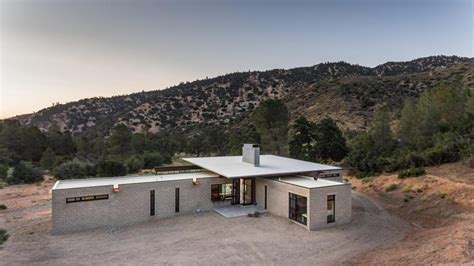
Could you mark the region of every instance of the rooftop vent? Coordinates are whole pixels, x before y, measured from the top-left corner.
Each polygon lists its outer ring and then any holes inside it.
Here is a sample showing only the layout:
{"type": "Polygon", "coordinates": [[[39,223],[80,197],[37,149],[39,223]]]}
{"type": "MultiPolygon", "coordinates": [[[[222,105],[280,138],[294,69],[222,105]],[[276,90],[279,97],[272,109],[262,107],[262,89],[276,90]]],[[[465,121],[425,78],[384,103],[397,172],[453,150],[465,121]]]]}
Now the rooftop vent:
{"type": "Polygon", "coordinates": [[[242,158],[243,162],[249,163],[252,164],[257,167],[260,165],[260,149],[259,145],[255,144],[244,144],[243,148],[242,149],[242,158]]]}

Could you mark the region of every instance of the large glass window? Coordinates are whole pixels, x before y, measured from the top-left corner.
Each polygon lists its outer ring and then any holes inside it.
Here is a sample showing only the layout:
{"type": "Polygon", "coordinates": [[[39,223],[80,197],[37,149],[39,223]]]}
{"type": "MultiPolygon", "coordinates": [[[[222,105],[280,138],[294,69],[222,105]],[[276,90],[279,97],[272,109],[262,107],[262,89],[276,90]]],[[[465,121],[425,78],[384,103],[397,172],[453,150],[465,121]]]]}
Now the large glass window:
{"type": "Polygon", "coordinates": [[[330,223],[335,222],[335,195],[328,195],[327,198],[327,223],[330,223]]]}
{"type": "Polygon", "coordinates": [[[307,199],[306,197],[291,193],[289,193],[289,219],[296,221],[305,225],[307,224],[307,199]]]}
{"type": "Polygon", "coordinates": [[[221,201],[228,200],[232,199],[232,184],[230,183],[228,184],[217,184],[211,185],[211,200],[216,201],[221,201]]]}

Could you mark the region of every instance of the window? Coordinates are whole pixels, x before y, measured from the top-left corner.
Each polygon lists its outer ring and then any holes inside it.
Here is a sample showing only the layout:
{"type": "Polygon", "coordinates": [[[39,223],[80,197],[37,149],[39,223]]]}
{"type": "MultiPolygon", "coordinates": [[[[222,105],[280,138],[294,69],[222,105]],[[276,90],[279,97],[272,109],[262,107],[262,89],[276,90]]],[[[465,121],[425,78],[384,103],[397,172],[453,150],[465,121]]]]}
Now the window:
{"type": "Polygon", "coordinates": [[[322,178],[323,176],[323,178],[334,177],[339,177],[340,175],[340,173],[326,173],[328,174],[323,174],[322,178]]]}
{"type": "Polygon", "coordinates": [[[293,220],[305,225],[307,224],[307,199],[306,197],[291,193],[289,193],[289,219],[293,220]]]}
{"type": "Polygon", "coordinates": [[[155,190],[151,190],[150,193],[150,216],[154,216],[155,214],[155,190]]]}
{"type": "Polygon", "coordinates": [[[230,184],[217,184],[211,185],[211,200],[214,201],[221,201],[228,200],[233,198],[232,188],[233,188],[232,184],[228,183],[230,184]]]}
{"type": "Polygon", "coordinates": [[[179,212],[179,202],[180,204],[179,197],[179,188],[175,188],[175,211],[176,213],[179,212]]]}
{"type": "Polygon", "coordinates": [[[328,195],[327,198],[327,223],[330,223],[335,222],[335,195],[328,195]]]}
{"type": "Polygon", "coordinates": [[[267,209],[267,187],[265,184],[264,189],[264,209],[267,209]]]}
{"type": "Polygon", "coordinates": [[[104,194],[102,195],[94,195],[88,196],[74,197],[66,198],[66,203],[71,203],[87,201],[101,200],[105,200],[109,198],[109,196],[108,194],[104,194]]]}

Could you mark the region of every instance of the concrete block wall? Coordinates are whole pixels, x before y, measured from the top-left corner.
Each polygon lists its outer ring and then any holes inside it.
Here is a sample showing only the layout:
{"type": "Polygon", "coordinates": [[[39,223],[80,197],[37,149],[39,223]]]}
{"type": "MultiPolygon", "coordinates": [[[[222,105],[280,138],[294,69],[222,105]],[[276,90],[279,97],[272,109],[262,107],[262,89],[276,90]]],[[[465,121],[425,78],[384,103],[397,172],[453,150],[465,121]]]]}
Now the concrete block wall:
{"type": "Polygon", "coordinates": [[[289,214],[289,192],[306,197],[308,201],[308,218],[306,226],[296,222],[310,230],[316,230],[341,224],[347,223],[351,221],[351,185],[347,184],[328,187],[314,188],[310,189],[281,182],[276,179],[256,178],[256,200],[258,205],[264,208],[264,187],[267,186],[267,208],[270,213],[287,218],[289,214]],[[336,222],[327,224],[327,195],[336,195],[335,206],[335,212],[336,222]]]}
{"type": "Polygon", "coordinates": [[[186,180],[166,181],[120,185],[120,192],[112,193],[113,187],[109,186],[53,190],[52,195],[52,234],[58,234],[102,227],[109,227],[120,226],[185,213],[193,212],[198,209],[209,210],[216,206],[229,205],[231,201],[223,202],[211,202],[211,184],[231,183],[229,179],[216,177],[199,179],[199,185],[193,185],[192,179],[186,180]],[[70,203],[66,203],[66,198],[96,195],[108,194],[110,199],[104,200],[89,201],[70,203]],[[180,187],[180,213],[175,213],[175,187],[180,187]],[[155,216],[150,216],[150,190],[155,190],[155,216]]]}
{"type": "MultiPolygon", "coordinates": [[[[293,193],[299,195],[309,198],[310,196],[310,189],[302,187],[292,185],[281,182],[275,180],[264,178],[256,178],[256,199],[258,206],[264,207],[264,190],[267,185],[267,210],[271,213],[283,217],[288,218],[289,212],[289,193],[293,193]]],[[[310,216],[308,215],[307,226],[296,222],[294,222],[309,229],[310,220],[310,216]]],[[[308,210],[312,209],[308,205],[308,210]]]]}
{"type": "Polygon", "coordinates": [[[347,184],[311,189],[309,201],[311,206],[310,217],[311,222],[309,230],[316,230],[350,222],[351,220],[351,183],[345,183],[347,184]],[[327,195],[335,195],[335,222],[331,223],[327,223],[327,195]]]}

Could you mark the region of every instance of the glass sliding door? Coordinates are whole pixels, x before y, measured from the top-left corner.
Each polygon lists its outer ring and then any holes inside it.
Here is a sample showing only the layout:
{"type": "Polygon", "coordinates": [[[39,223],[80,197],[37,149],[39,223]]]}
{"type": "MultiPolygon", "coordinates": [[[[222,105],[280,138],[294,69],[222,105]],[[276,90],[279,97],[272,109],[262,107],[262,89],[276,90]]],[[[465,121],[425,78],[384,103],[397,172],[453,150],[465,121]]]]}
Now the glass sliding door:
{"type": "Polygon", "coordinates": [[[240,204],[240,179],[236,178],[232,180],[232,200],[231,204],[233,205],[240,204]]]}
{"type": "Polygon", "coordinates": [[[293,220],[305,225],[307,224],[307,199],[306,197],[291,193],[289,193],[289,219],[293,220]]]}
{"type": "Polygon", "coordinates": [[[249,205],[254,203],[254,179],[252,178],[247,178],[243,179],[240,179],[240,203],[243,205],[249,205]]]}

